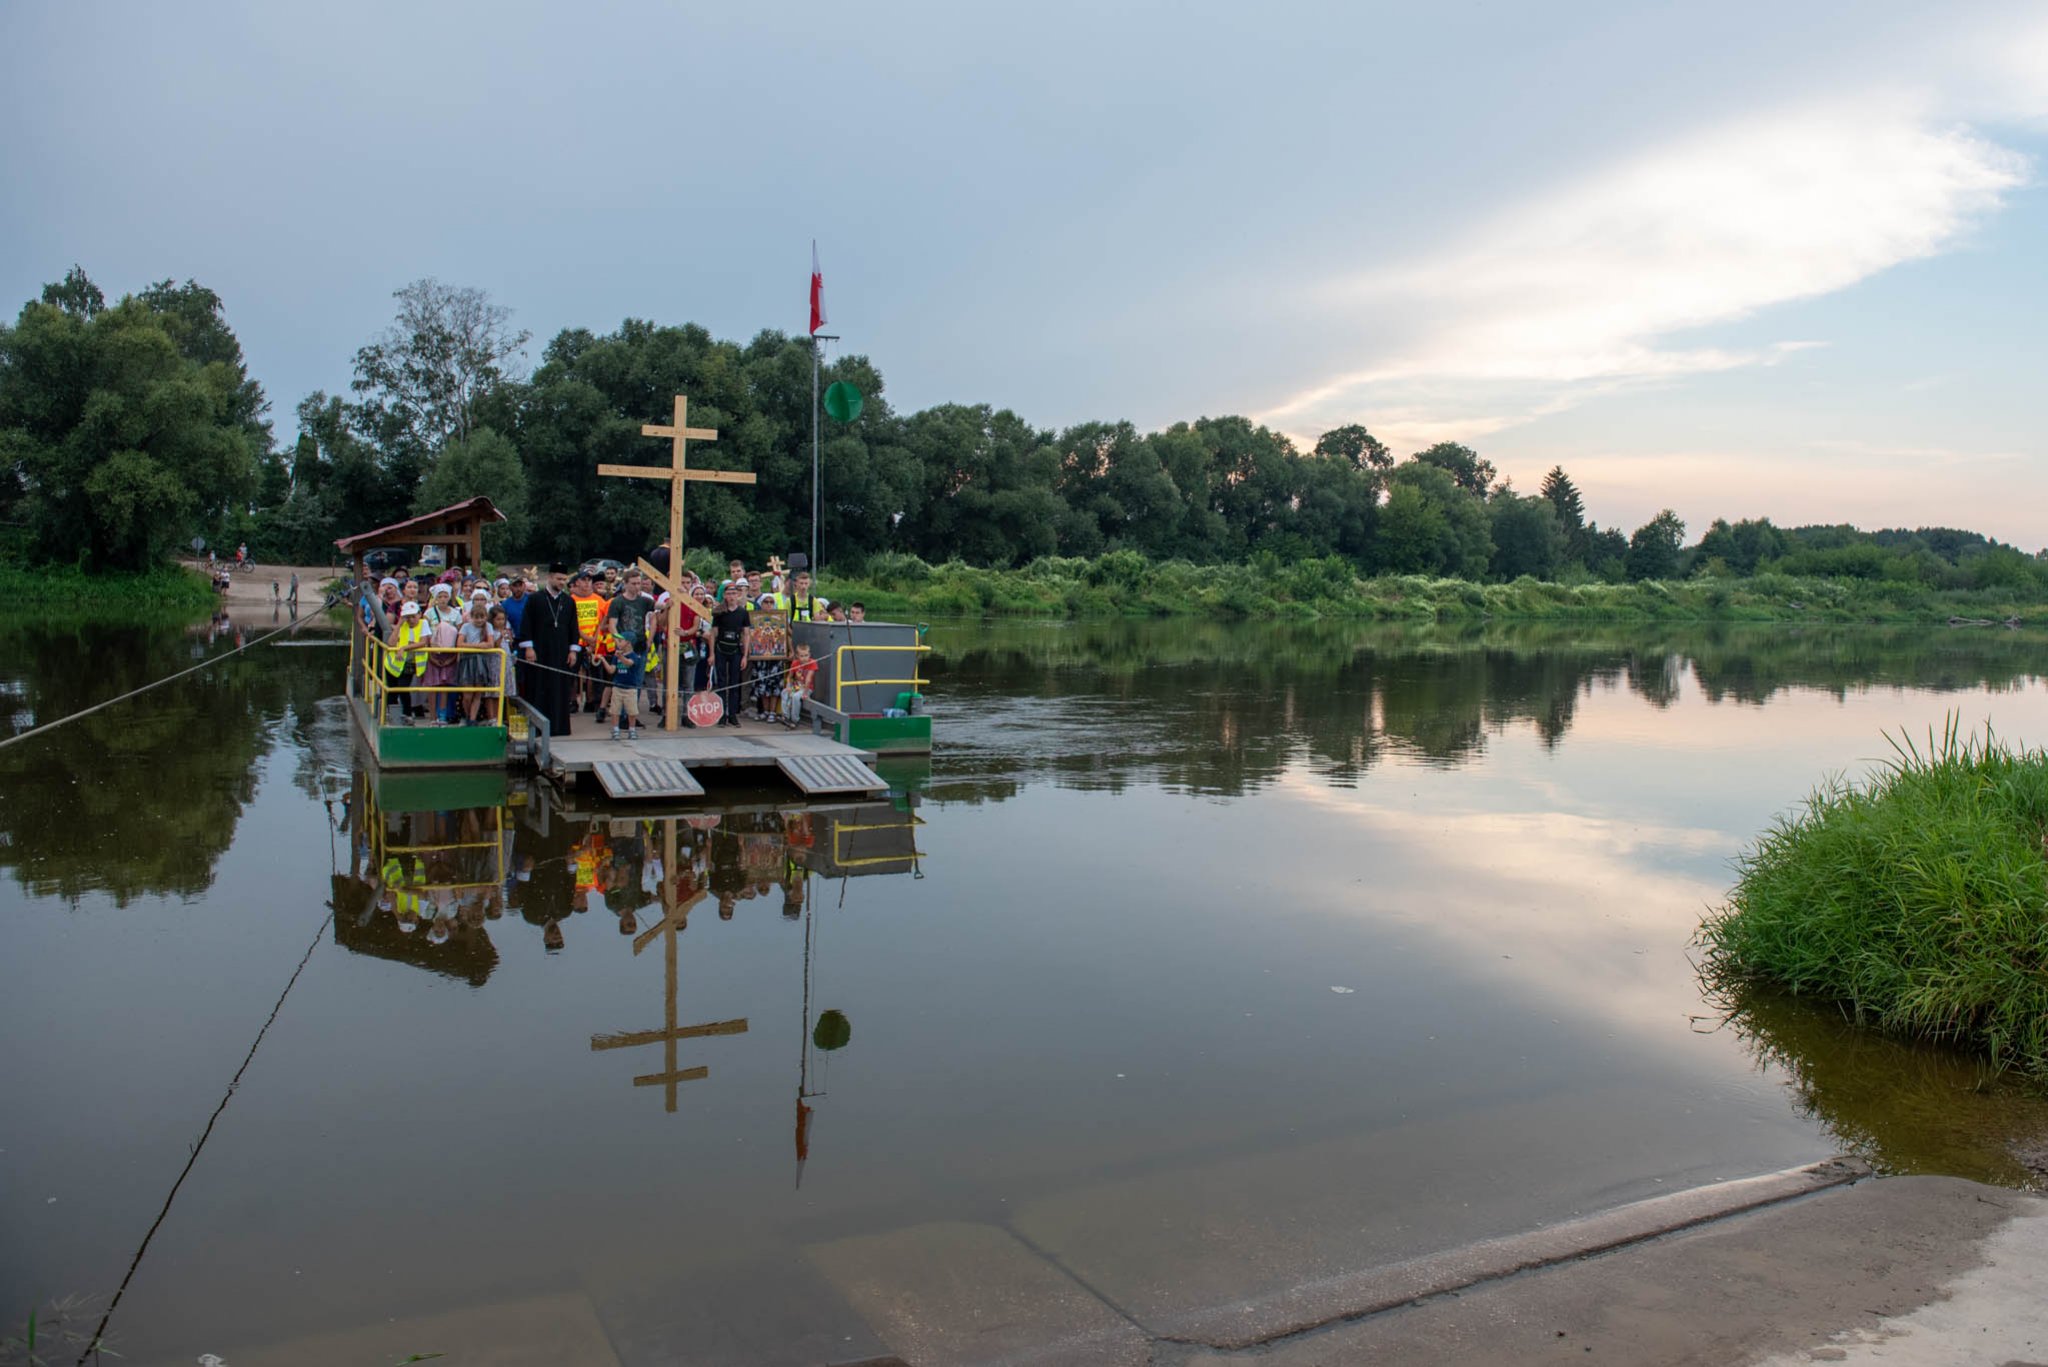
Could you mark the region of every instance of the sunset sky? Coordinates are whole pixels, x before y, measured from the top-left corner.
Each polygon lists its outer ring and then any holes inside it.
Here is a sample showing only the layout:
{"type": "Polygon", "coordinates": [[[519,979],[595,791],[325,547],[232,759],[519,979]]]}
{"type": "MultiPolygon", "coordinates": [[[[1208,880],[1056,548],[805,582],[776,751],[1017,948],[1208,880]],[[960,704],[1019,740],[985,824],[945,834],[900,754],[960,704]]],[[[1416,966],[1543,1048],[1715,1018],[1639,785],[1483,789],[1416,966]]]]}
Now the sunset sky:
{"type": "Polygon", "coordinates": [[[833,330],[881,367],[896,407],[987,400],[1047,427],[1119,417],[1149,428],[1205,414],[1248,413],[1307,442],[1329,426],[1362,421],[1403,455],[1438,438],[1470,442],[1527,491],[1554,462],[1573,473],[1596,520],[1629,528],[1670,504],[1697,535],[1713,516],[1971,526],[2032,550],[2048,544],[2048,9],[2037,3],[1377,4],[915,6],[62,4],[28,0],[0,8],[0,104],[10,130],[0,225],[0,299],[10,311],[77,262],[110,294],[187,276],[220,291],[286,441],[307,391],[346,391],[351,354],[390,318],[392,289],[423,275],[487,289],[542,341],[566,325],[608,330],[628,316],[703,324],[722,337],[803,328],[811,239],[819,240],[833,330]]]}

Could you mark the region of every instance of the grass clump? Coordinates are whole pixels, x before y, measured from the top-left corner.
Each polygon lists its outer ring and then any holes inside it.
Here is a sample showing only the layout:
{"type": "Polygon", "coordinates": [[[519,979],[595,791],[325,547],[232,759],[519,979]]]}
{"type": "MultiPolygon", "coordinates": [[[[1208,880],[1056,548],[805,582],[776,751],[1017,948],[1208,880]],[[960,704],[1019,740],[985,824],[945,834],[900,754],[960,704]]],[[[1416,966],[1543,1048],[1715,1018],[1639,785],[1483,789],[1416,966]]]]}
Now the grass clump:
{"type": "Polygon", "coordinates": [[[1780,821],[1738,863],[1739,877],[1729,903],[1702,928],[1708,978],[1724,986],[1763,981],[1844,1005],[1859,1020],[1900,1035],[1961,1045],[1987,1054],[1993,1063],[2048,1080],[2048,772],[2048,752],[2008,747],[1992,734],[1962,736],[1952,715],[1940,737],[1930,734],[1926,751],[1906,739],[1893,741],[1894,755],[1865,787],[1833,781],[1780,821]]]}

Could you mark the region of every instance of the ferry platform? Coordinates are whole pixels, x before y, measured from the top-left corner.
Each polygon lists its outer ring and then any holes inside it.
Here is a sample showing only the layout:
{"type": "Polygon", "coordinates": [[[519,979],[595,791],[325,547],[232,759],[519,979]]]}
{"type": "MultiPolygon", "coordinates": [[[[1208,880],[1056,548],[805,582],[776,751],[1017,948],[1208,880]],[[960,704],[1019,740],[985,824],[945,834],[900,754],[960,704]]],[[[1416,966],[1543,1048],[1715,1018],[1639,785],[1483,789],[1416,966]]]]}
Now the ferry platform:
{"type": "Polygon", "coordinates": [[[671,733],[644,724],[633,741],[610,739],[610,727],[588,713],[573,718],[571,735],[549,739],[545,772],[558,783],[574,783],[580,775],[591,774],[612,798],[695,797],[704,792],[695,772],[752,768],[764,769],[763,779],[779,774],[806,794],[865,794],[887,792],[890,785],[873,771],[874,754],[814,732],[808,725],[800,730],[743,717],[739,726],[683,727],[671,733]],[[577,734],[576,727],[588,727],[588,734],[577,734]]]}

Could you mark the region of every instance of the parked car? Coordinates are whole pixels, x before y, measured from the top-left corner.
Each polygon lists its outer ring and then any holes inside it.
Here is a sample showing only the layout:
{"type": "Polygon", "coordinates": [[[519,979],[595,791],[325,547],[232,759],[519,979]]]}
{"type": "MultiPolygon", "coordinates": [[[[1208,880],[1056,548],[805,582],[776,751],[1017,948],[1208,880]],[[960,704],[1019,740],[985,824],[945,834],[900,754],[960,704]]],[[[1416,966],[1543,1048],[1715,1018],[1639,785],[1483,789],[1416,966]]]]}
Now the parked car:
{"type": "Polygon", "coordinates": [[[370,550],[363,555],[363,563],[369,568],[380,575],[387,574],[400,567],[409,567],[411,563],[411,555],[407,549],[399,547],[387,547],[370,550]]]}
{"type": "Polygon", "coordinates": [[[627,566],[619,560],[606,558],[587,560],[580,568],[582,572],[597,578],[601,577],[608,568],[616,575],[622,575],[627,566]]]}
{"type": "Polygon", "coordinates": [[[421,549],[419,564],[424,568],[442,569],[446,567],[446,553],[444,547],[436,545],[430,545],[421,549]]]}

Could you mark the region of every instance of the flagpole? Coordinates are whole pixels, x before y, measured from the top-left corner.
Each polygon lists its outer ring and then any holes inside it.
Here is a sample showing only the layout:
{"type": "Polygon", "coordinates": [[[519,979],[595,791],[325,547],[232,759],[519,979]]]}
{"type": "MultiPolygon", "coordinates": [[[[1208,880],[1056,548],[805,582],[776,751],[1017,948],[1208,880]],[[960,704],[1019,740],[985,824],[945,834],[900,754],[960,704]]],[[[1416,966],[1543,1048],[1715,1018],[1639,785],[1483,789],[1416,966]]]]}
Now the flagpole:
{"type": "Polygon", "coordinates": [[[819,550],[820,474],[820,431],[819,398],[820,360],[822,344],[814,330],[812,337],[813,350],[812,421],[813,432],[812,509],[810,548],[810,571],[815,585],[822,571],[818,561],[819,550]]]}

